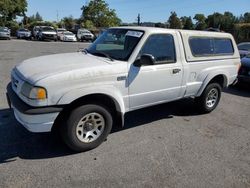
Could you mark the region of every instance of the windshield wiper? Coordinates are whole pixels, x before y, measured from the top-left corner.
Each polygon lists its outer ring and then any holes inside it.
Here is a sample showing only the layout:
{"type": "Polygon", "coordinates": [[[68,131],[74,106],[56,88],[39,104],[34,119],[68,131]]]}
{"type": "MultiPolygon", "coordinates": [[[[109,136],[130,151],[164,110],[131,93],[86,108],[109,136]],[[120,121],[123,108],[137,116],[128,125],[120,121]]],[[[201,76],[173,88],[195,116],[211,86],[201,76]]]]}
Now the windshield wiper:
{"type": "Polygon", "coordinates": [[[103,56],[110,59],[112,61],[113,61],[115,60],[106,53],[104,52],[99,51],[101,52],[97,52],[91,53],[92,55],[103,56]]]}

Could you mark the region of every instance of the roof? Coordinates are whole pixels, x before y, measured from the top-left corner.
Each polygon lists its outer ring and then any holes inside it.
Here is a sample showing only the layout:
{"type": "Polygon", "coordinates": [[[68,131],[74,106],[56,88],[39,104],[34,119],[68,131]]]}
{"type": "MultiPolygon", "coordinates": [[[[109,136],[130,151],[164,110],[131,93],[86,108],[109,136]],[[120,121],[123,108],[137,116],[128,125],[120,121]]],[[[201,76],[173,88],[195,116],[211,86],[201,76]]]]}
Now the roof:
{"type": "Polygon", "coordinates": [[[175,31],[179,32],[183,34],[193,34],[195,33],[201,35],[206,35],[223,36],[231,36],[231,34],[222,32],[205,31],[195,30],[191,30],[175,29],[164,28],[150,27],[134,26],[122,26],[120,27],[111,27],[114,28],[131,29],[132,30],[140,30],[151,33],[152,32],[164,32],[169,31],[173,32],[175,31]]]}

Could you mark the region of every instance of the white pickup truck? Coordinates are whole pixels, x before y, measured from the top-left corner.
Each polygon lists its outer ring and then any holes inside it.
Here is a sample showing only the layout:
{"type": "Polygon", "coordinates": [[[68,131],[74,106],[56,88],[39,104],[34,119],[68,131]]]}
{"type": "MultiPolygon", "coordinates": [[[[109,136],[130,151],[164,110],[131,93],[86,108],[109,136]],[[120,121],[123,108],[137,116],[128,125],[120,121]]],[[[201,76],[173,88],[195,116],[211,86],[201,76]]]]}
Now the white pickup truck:
{"type": "Polygon", "coordinates": [[[7,97],[10,105],[13,109],[16,119],[31,132],[49,132],[55,129],[60,131],[65,142],[70,148],[76,151],[85,151],[95,148],[104,141],[114,126],[123,126],[125,113],[134,110],[158,104],[185,98],[195,98],[201,111],[208,113],[215,109],[219,102],[221,95],[221,89],[235,82],[240,64],[240,56],[233,38],[230,34],[214,32],[175,30],[143,27],[118,27],[109,29],[98,38],[90,47],[79,52],[44,56],[26,60],[13,69],[11,75],[11,82],[7,87],[7,97]]]}

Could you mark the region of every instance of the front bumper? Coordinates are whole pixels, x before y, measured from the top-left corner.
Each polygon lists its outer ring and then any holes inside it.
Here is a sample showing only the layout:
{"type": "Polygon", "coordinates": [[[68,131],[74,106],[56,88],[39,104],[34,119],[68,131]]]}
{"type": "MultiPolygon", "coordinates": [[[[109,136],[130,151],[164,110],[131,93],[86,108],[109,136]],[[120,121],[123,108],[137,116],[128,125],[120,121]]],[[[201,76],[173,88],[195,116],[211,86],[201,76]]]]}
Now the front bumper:
{"type": "Polygon", "coordinates": [[[12,89],[11,85],[10,83],[7,87],[7,99],[10,106],[13,109],[15,117],[19,123],[21,123],[25,128],[31,132],[37,132],[35,133],[42,132],[50,132],[54,123],[55,120],[63,108],[62,106],[38,107],[32,107],[23,102],[15,93],[12,89]]]}
{"type": "Polygon", "coordinates": [[[42,38],[45,40],[57,40],[57,35],[42,35],[42,38]]]}
{"type": "Polygon", "coordinates": [[[64,38],[64,40],[62,41],[69,42],[76,42],[78,40],[75,38],[64,38]]]}
{"type": "Polygon", "coordinates": [[[0,35],[0,39],[10,39],[10,36],[8,35],[0,35]]]}

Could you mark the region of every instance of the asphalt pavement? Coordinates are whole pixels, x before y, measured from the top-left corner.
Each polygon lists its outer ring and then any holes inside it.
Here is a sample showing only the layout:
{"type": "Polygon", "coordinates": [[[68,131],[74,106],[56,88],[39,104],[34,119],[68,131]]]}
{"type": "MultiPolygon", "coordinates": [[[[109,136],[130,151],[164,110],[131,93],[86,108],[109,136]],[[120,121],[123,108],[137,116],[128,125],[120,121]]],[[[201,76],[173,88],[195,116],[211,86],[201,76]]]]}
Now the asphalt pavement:
{"type": "Polygon", "coordinates": [[[183,187],[187,188],[202,187],[214,188],[231,187],[250,187],[250,91],[249,86],[231,87],[223,92],[221,101],[216,110],[209,114],[200,114],[196,109],[193,101],[188,99],[152,107],[132,112],[127,114],[124,129],[113,130],[106,141],[96,149],[82,153],[73,153],[57,138],[51,134],[33,134],[24,129],[15,119],[12,112],[8,107],[5,96],[6,86],[10,80],[10,71],[15,65],[28,58],[50,54],[78,51],[78,48],[86,48],[89,44],[83,43],[44,42],[17,40],[10,41],[0,41],[0,176],[0,187],[121,187],[183,187]]]}

